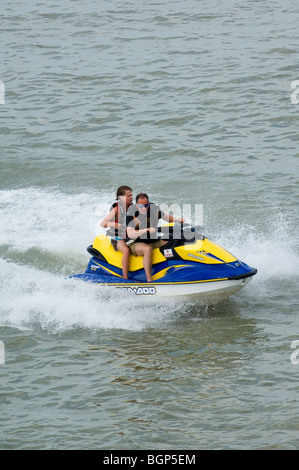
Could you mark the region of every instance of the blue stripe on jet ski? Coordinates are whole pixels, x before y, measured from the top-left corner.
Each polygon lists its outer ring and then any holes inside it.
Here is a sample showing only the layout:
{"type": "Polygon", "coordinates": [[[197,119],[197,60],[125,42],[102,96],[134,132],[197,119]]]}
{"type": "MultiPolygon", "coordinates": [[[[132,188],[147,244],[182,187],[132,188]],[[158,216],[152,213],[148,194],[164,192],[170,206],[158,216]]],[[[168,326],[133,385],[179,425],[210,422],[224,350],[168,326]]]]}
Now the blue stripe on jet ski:
{"type": "MultiPolygon", "coordinates": [[[[167,268],[165,275],[154,282],[161,284],[162,282],[173,283],[204,281],[246,277],[253,269],[241,261],[228,263],[208,265],[190,261],[184,261],[183,265],[177,266],[177,260],[169,260],[153,266],[152,274],[153,276],[167,268]]],[[[145,273],[143,268],[135,272],[131,272],[129,281],[123,279],[121,269],[107,263],[91,258],[85,273],[89,278],[93,276],[96,282],[131,282],[146,282],[145,273]]]]}

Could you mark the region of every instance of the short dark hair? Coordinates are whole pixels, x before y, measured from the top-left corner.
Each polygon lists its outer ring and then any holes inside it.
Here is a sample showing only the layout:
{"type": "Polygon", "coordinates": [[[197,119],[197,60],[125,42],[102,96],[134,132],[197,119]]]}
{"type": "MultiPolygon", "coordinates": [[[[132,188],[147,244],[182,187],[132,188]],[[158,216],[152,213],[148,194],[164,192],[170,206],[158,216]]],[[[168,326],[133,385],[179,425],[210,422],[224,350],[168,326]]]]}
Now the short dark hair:
{"type": "Polygon", "coordinates": [[[149,198],[147,194],[145,193],[139,193],[136,197],[136,201],[137,203],[139,199],[148,199],[149,201],[149,198]]]}

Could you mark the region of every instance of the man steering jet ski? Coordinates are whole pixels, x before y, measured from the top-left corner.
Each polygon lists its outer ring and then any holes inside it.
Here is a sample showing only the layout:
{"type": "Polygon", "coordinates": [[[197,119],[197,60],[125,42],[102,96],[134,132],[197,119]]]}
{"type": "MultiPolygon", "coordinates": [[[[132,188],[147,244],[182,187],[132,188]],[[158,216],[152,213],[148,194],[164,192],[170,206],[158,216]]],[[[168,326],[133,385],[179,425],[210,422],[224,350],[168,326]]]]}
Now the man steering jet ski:
{"type": "Polygon", "coordinates": [[[152,282],[152,277],[151,273],[152,267],[152,249],[159,248],[168,242],[158,238],[158,225],[160,218],[168,222],[184,222],[183,218],[178,219],[171,215],[165,213],[156,205],[149,202],[148,194],[141,193],[136,196],[136,204],[129,207],[126,220],[128,238],[134,241],[129,245],[132,253],[137,256],[143,256],[143,263],[146,276],[147,282],[152,282]]]}

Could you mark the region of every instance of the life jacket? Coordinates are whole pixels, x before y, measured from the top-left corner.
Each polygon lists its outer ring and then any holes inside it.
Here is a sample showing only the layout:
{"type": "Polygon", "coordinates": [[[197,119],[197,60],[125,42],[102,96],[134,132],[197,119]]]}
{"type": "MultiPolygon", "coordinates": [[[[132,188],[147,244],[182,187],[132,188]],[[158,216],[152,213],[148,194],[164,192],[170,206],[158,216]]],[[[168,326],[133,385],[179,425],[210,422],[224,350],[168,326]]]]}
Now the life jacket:
{"type": "MultiPolygon", "coordinates": [[[[156,204],[150,203],[150,206],[146,214],[141,214],[137,206],[135,205],[136,210],[131,205],[131,211],[128,210],[127,217],[128,226],[132,224],[133,219],[138,219],[138,223],[134,226],[135,230],[141,230],[146,228],[153,227],[157,229],[159,220],[164,214],[156,204]]],[[[154,235],[147,232],[140,237],[138,237],[134,240],[137,244],[139,242],[148,243],[152,243],[158,238],[157,234],[154,235]]]]}
{"type": "Polygon", "coordinates": [[[122,225],[121,229],[117,229],[111,226],[107,232],[107,235],[113,238],[123,239],[127,239],[126,224],[126,210],[123,205],[119,200],[116,200],[112,205],[110,209],[110,212],[113,208],[117,207],[117,211],[116,216],[114,222],[122,225]]]}

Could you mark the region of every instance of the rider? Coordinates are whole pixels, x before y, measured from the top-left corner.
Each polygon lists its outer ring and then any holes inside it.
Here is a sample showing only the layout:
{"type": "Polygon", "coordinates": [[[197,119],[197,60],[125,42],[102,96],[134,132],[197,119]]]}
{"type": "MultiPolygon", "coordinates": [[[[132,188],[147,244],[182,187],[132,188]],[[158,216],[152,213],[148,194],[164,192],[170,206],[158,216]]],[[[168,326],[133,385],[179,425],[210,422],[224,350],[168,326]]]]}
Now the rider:
{"type": "Polygon", "coordinates": [[[179,221],[181,223],[185,222],[183,218],[178,219],[171,215],[165,213],[156,205],[149,202],[148,194],[141,193],[136,196],[136,204],[130,206],[127,212],[127,236],[135,241],[129,245],[131,252],[137,256],[139,255],[143,256],[143,263],[148,283],[152,281],[151,273],[152,263],[152,250],[167,243],[167,242],[158,238],[157,231],[159,220],[163,219],[169,222],[179,221]]]}
{"type": "Polygon", "coordinates": [[[111,236],[111,243],[115,251],[119,251],[123,253],[122,263],[123,277],[124,279],[128,279],[130,248],[126,244],[127,235],[126,230],[126,213],[129,207],[131,206],[133,199],[132,189],[128,186],[121,186],[117,189],[116,200],[111,207],[109,214],[101,221],[100,225],[105,228],[109,228],[107,234],[111,236]]]}

